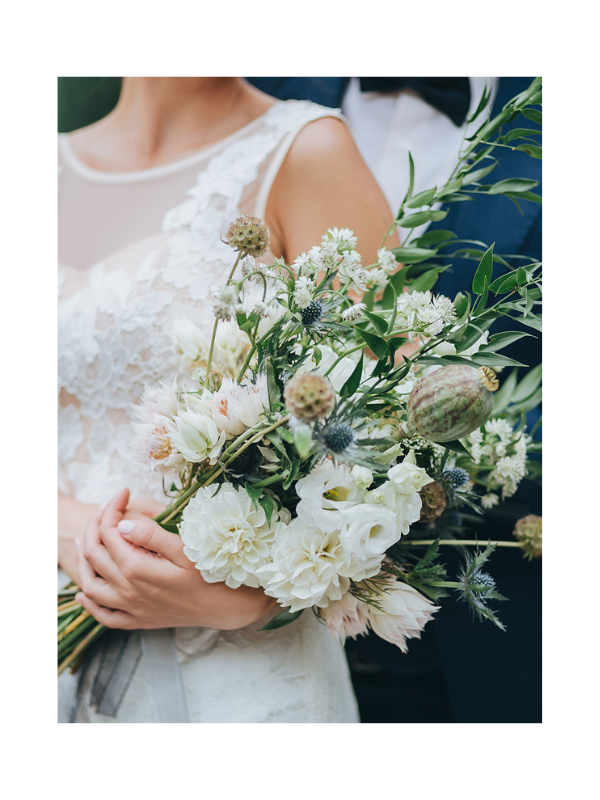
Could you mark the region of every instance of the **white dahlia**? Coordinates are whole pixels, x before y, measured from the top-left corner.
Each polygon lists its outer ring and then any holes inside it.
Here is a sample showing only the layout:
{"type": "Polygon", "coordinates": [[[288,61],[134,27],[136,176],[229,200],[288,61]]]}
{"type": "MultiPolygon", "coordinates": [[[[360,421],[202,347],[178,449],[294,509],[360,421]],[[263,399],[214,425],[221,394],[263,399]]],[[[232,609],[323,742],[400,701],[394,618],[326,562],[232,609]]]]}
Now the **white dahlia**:
{"type": "Polygon", "coordinates": [[[334,600],[339,600],[348,589],[350,584],[348,579],[339,573],[348,569],[348,560],[337,533],[325,533],[317,528],[306,524],[303,520],[296,518],[288,525],[279,525],[276,532],[275,545],[272,551],[272,562],[265,564],[256,572],[267,595],[275,597],[282,606],[289,607],[292,612],[313,606],[324,607],[334,600]]]}
{"type": "MultiPolygon", "coordinates": [[[[222,484],[217,494],[217,485],[201,488],[184,509],[180,530],[185,555],[191,560],[207,582],[224,581],[230,588],[237,588],[242,585],[258,587],[257,570],[269,560],[274,538],[274,529],[282,515],[275,513],[269,525],[264,509],[260,505],[255,507],[245,488],[222,484]]],[[[284,511],[284,519],[290,519],[284,511]]]]}

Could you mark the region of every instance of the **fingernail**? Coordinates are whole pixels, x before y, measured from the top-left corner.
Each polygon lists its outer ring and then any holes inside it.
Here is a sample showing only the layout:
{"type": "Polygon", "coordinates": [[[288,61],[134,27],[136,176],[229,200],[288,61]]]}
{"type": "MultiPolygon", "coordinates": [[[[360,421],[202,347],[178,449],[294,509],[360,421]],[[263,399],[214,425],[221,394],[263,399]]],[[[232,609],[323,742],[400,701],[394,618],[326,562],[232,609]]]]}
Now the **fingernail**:
{"type": "Polygon", "coordinates": [[[130,520],[122,520],[118,523],[117,528],[121,534],[127,535],[130,534],[133,530],[135,526],[134,522],[130,520]]]}
{"type": "Polygon", "coordinates": [[[75,541],[75,547],[76,551],[80,551],[81,549],[81,538],[76,538],[75,541]]]}

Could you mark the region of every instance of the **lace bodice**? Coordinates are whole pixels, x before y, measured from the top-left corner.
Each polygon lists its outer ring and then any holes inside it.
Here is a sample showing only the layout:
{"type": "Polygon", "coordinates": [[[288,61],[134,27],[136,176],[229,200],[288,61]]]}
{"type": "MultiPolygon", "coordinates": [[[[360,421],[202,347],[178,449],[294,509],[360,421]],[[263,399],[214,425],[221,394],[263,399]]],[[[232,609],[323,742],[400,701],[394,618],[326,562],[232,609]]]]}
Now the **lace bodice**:
{"type": "MultiPolygon", "coordinates": [[[[177,375],[171,332],[174,322],[186,316],[209,332],[213,320],[207,294],[211,285],[222,283],[232,264],[232,251],[220,240],[232,218],[245,213],[263,217],[270,187],[292,142],[306,123],[338,113],[300,100],[275,103],[262,117],[216,145],[167,166],[121,175],[96,171],[78,161],[65,135],[59,141],[59,341],[59,490],[83,502],[102,503],[126,485],[133,495],[164,499],[160,476],[136,464],[131,455],[133,408],[147,385],[172,381],[177,375]]],[[[202,629],[178,629],[176,636],[192,721],[216,721],[215,716],[254,721],[355,721],[356,713],[343,653],[326,628],[308,613],[301,624],[267,634],[254,631],[216,632],[209,648],[202,629]],[[292,688],[293,720],[272,712],[274,674],[283,682],[282,698],[292,688]],[[299,660],[290,656],[310,640],[310,650],[299,660]],[[308,694],[317,705],[320,710],[306,711],[308,694]]],[[[137,671],[117,721],[144,721],[144,663],[137,671]]]]}

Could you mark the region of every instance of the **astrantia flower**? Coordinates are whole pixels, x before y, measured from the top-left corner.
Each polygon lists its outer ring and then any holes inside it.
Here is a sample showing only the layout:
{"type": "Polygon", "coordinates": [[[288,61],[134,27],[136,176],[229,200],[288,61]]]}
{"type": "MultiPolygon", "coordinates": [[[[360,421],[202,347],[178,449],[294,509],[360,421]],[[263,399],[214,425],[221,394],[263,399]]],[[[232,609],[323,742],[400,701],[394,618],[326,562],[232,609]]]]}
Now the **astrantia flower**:
{"type": "Polygon", "coordinates": [[[340,253],[350,250],[354,250],[357,245],[357,239],[352,230],[345,228],[339,229],[336,227],[328,229],[322,238],[324,243],[333,242],[340,253]]]}
{"type": "Polygon", "coordinates": [[[498,505],[499,501],[499,496],[495,493],[487,493],[481,497],[481,505],[483,509],[488,510],[498,505]]]}
{"type": "Polygon", "coordinates": [[[433,605],[429,600],[408,584],[390,579],[387,590],[376,596],[380,609],[373,605],[367,605],[369,626],[380,637],[399,647],[403,653],[407,652],[407,638],[419,638],[425,625],[439,608],[433,605]]]}
{"type": "Polygon", "coordinates": [[[300,309],[304,309],[312,302],[314,289],[315,289],[314,282],[308,277],[301,276],[296,280],[294,293],[293,297],[296,304],[300,309]]]}
{"type": "Polygon", "coordinates": [[[383,268],[374,268],[366,271],[366,284],[368,288],[381,288],[387,285],[388,281],[388,274],[383,268]]]}
{"type": "Polygon", "coordinates": [[[399,266],[394,254],[390,251],[383,247],[378,250],[377,255],[377,261],[379,265],[388,275],[394,272],[399,266]]]}
{"type": "Polygon", "coordinates": [[[261,567],[257,573],[266,594],[276,598],[281,605],[293,612],[313,606],[325,607],[332,601],[341,599],[348,589],[351,582],[340,574],[347,566],[348,559],[336,532],[326,533],[298,518],[287,525],[282,524],[277,527],[271,562],[261,567]]]}
{"type": "Polygon", "coordinates": [[[342,643],[348,638],[356,639],[358,635],[366,635],[368,631],[368,616],[366,604],[362,603],[348,591],[340,600],[333,601],[326,607],[321,610],[319,616],[342,643]]]}
{"type": "Polygon", "coordinates": [[[175,421],[175,429],[171,436],[172,444],[188,462],[199,463],[208,460],[211,465],[217,462],[226,438],[226,432],[218,430],[209,411],[189,410],[180,411],[175,421]]]}
{"type": "Polygon", "coordinates": [[[235,314],[235,309],[238,299],[236,289],[232,286],[225,286],[223,287],[213,287],[209,290],[213,300],[213,312],[215,317],[220,320],[230,320],[235,314]]]}
{"type": "MultiPolygon", "coordinates": [[[[237,588],[242,585],[256,587],[260,585],[256,573],[270,558],[270,553],[274,538],[274,529],[280,518],[276,512],[269,525],[264,509],[260,505],[256,507],[244,488],[225,483],[218,487],[214,485],[200,489],[184,509],[180,530],[185,555],[191,560],[207,582],[224,581],[230,588],[237,588]]],[[[290,517],[284,514],[286,521],[290,517]]]]}
{"type": "Polygon", "coordinates": [[[342,314],[343,321],[353,322],[359,319],[363,316],[364,309],[366,308],[366,304],[362,303],[355,303],[355,304],[344,310],[342,314]]]}

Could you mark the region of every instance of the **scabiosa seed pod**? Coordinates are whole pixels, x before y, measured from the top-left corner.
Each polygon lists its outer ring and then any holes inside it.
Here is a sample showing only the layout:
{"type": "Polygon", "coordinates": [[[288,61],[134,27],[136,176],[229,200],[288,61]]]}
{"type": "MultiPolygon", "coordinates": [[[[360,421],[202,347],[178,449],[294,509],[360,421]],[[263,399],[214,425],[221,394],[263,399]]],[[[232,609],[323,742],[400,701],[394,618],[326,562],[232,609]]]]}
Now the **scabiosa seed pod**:
{"type": "Polygon", "coordinates": [[[310,302],[301,312],[301,317],[302,321],[305,326],[315,325],[323,317],[324,309],[322,302],[318,300],[310,302]]]}
{"type": "Polygon", "coordinates": [[[266,252],[270,242],[270,235],[269,230],[263,221],[257,217],[245,215],[236,219],[230,224],[225,237],[225,242],[233,249],[258,258],[266,252]]]}
{"type": "Polygon", "coordinates": [[[284,400],[288,411],[296,418],[309,423],[327,417],[334,408],[336,396],[333,387],[327,378],[312,373],[306,374],[294,377],[287,384],[284,391],[284,400]]]}
{"type": "Polygon", "coordinates": [[[429,522],[440,516],[443,512],[446,506],[446,497],[444,489],[442,485],[436,481],[432,481],[424,486],[419,492],[421,498],[422,504],[421,512],[419,522],[429,522]]]}
{"type": "Polygon", "coordinates": [[[351,426],[346,423],[338,423],[329,426],[323,435],[323,440],[327,449],[336,454],[341,453],[349,447],[354,442],[354,435],[351,426]]]}
{"type": "Polygon", "coordinates": [[[532,514],[530,514],[518,520],[513,531],[513,536],[522,544],[526,557],[530,559],[541,557],[542,553],[542,517],[532,514]]]}
{"type": "Polygon", "coordinates": [[[488,367],[474,368],[464,365],[451,365],[442,367],[417,382],[410,394],[407,405],[408,421],[403,431],[409,435],[416,433],[435,442],[446,442],[458,439],[479,428],[488,418],[492,411],[493,405],[492,392],[498,388],[498,382],[494,371],[488,367]]]}
{"type": "Polygon", "coordinates": [[[467,471],[461,468],[446,469],[443,474],[444,479],[454,488],[459,488],[469,481],[469,475],[467,471]]]}

